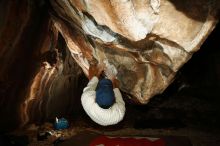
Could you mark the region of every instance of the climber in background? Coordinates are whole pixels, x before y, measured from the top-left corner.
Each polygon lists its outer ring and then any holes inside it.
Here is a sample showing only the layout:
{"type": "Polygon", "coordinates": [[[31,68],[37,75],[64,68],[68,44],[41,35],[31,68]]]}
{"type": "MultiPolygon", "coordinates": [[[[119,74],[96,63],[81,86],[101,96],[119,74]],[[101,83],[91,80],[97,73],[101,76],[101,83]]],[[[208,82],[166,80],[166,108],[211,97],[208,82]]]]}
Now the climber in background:
{"type": "Polygon", "coordinates": [[[95,66],[97,65],[91,65],[89,69],[89,78],[90,80],[86,87],[84,88],[83,93],[81,97],[81,102],[84,109],[89,117],[95,122],[103,126],[113,125],[116,124],[122,120],[124,116],[125,112],[125,104],[124,102],[121,94],[118,87],[119,86],[119,82],[116,78],[115,73],[114,66],[112,66],[107,63],[104,65],[95,66]],[[103,71],[106,77],[101,77],[99,76],[103,73],[103,71]]]}

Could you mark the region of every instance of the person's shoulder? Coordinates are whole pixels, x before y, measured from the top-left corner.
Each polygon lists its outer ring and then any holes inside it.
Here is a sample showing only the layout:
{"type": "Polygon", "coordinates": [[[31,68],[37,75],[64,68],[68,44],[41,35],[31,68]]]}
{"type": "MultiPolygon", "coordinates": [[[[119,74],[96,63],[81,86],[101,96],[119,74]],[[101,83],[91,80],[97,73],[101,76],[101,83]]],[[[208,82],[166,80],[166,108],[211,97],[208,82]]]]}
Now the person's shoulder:
{"type": "Polygon", "coordinates": [[[118,92],[121,93],[119,89],[120,88],[114,88],[113,90],[114,92],[118,92]]]}
{"type": "Polygon", "coordinates": [[[90,80],[89,83],[94,82],[98,82],[99,80],[97,76],[93,76],[90,80]]]}

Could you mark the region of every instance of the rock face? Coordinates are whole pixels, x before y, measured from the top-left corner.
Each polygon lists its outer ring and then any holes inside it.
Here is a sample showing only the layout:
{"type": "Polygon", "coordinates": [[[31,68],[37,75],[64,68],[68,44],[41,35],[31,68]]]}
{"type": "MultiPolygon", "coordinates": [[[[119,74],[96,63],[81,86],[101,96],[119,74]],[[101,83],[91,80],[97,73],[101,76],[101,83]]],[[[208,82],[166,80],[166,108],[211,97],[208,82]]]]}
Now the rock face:
{"type": "Polygon", "coordinates": [[[217,1],[197,0],[193,1],[171,0],[144,0],[140,1],[132,0],[112,0],[108,1],[92,0],[51,0],[50,2],[55,12],[50,13],[55,27],[63,37],[73,57],[83,70],[86,75],[88,75],[88,70],[91,62],[95,61],[101,64],[106,61],[117,69],[117,77],[120,82],[120,89],[130,95],[131,99],[143,104],[147,103],[151,97],[157,94],[162,93],[173,80],[180,67],[190,59],[193,53],[197,51],[210,32],[212,31],[217,21],[216,14],[218,10],[218,6],[217,1]]]}
{"type": "Polygon", "coordinates": [[[1,96],[0,105],[0,114],[1,116],[0,125],[1,132],[4,129],[11,129],[15,127],[20,123],[21,119],[22,112],[21,108],[25,99],[28,85],[33,76],[36,71],[37,67],[38,58],[40,50],[44,41],[48,36],[39,32],[47,30],[49,16],[46,12],[46,8],[39,3],[33,2],[35,1],[30,2],[29,0],[17,1],[12,1],[2,0],[0,3],[0,67],[0,98],[1,96]]]}
{"type": "Polygon", "coordinates": [[[87,81],[81,69],[71,56],[69,51],[66,47],[64,40],[55,28],[52,22],[48,11],[49,7],[44,1],[38,0],[30,0],[14,1],[2,0],[0,3],[0,71],[0,114],[1,118],[0,123],[0,131],[9,130],[24,124],[32,122],[38,123],[58,116],[66,116],[70,113],[74,117],[74,111],[77,112],[75,107],[80,106],[80,94],[84,85],[87,81]]]}

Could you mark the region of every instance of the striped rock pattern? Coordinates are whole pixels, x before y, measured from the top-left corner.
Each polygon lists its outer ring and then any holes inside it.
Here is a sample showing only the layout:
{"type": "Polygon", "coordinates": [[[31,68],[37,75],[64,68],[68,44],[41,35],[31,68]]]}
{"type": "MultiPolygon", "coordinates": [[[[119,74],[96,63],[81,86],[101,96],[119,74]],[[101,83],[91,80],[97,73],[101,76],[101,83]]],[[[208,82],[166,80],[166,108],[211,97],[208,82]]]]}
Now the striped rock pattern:
{"type": "Polygon", "coordinates": [[[83,70],[86,75],[88,75],[88,70],[91,62],[95,61],[101,64],[106,60],[117,69],[117,77],[120,82],[120,89],[129,94],[131,99],[143,104],[147,103],[151,97],[164,91],[173,80],[178,70],[191,58],[193,53],[197,51],[200,47],[217,22],[216,14],[217,10],[216,5],[217,1],[195,0],[196,1],[152,0],[143,0],[139,1],[133,0],[112,0],[108,1],[92,0],[50,0],[51,4],[55,12],[52,12],[52,19],[55,27],[63,37],[73,57],[83,70]]]}

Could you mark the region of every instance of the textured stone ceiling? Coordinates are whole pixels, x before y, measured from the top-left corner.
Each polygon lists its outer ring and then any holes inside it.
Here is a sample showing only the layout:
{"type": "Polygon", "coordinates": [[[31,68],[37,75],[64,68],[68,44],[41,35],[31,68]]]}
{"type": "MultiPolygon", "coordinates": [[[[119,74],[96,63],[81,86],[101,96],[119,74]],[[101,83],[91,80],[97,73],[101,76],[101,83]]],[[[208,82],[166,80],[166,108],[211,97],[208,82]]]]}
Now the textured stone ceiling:
{"type": "Polygon", "coordinates": [[[87,76],[90,63],[97,59],[98,64],[106,60],[117,69],[117,77],[120,82],[120,89],[130,95],[131,99],[135,100],[141,103],[147,103],[151,97],[157,94],[162,93],[173,80],[178,69],[191,58],[193,53],[197,51],[210,32],[212,31],[217,21],[216,17],[217,8],[216,1],[196,0],[192,1],[188,1],[179,0],[175,1],[169,0],[144,0],[140,1],[132,0],[112,0],[108,1],[92,0],[51,0],[51,5],[55,11],[52,15],[52,19],[55,27],[63,36],[70,51],[72,56],[81,67],[87,76]]]}

